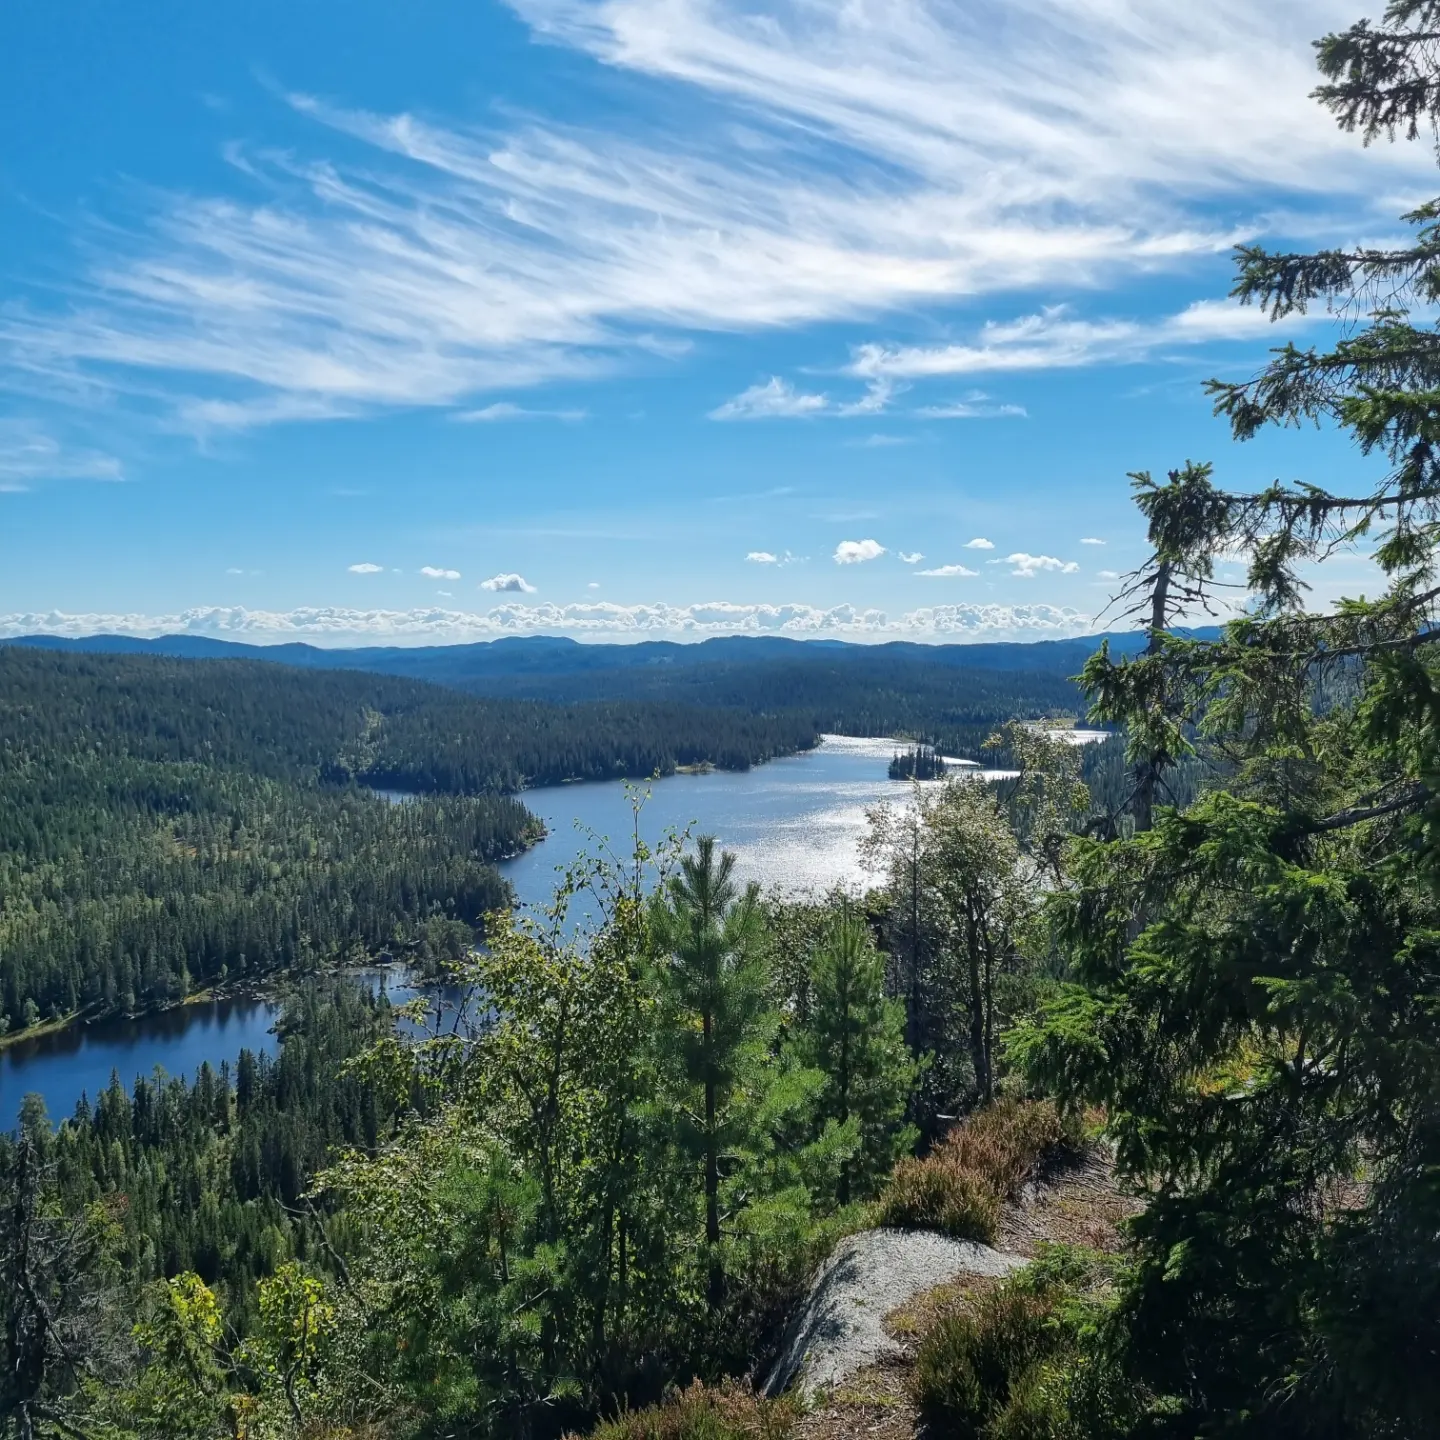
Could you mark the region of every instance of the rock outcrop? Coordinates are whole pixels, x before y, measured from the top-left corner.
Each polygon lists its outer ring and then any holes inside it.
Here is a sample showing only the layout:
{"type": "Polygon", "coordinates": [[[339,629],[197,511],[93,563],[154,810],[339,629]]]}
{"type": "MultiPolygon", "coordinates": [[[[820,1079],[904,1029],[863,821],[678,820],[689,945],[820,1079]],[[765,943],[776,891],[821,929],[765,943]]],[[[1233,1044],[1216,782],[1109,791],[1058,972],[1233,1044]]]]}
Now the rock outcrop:
{"type": "Polygon", "coordinates": [[[1024,1257],[1001,1252],[984,1245],[953,1240],[931,1232],[876,1229],[845,1238],[820,1269],[805,1302],[788,1329],[781,1354],[765,1383],[765,1393],[772,1397],[796,1387],[807,1399],[835,1389],[853,1374],[900,1348],[883,1328],[884,1317],[920,1293],[966,1275],[1000,1277],[1026,1264],[1024,1257]]]}

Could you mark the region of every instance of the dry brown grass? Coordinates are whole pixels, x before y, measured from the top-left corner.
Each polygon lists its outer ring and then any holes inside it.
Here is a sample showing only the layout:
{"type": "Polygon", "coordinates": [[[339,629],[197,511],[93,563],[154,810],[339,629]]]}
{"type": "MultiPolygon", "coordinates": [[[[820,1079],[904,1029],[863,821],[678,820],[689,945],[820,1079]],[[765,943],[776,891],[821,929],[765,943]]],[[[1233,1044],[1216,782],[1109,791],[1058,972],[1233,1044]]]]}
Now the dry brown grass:
{"type": "Polygon", "coordinates": [[[879,1203],[879,1223],[903,1228],[932,1229],[960,1239],[993,1243],[999,1232],[1003,1202],[1014,1198],[1048,1152],[1060,1144],[1064,1136],[1059,1116],[1051,1103],[1004,1098],[960,1122],[926,1158],[901,1161],[879,1203]]]}
{"type": "Polygon", "coordinates": [[[790,1440],[799,1412],[793,1400],[767,1401],[757,1396],[748,1386],[733,1380],[711,1387],[697,1381],[662,1404],[619,1416],[595,1430],[590,1440],[790,1440]]]}

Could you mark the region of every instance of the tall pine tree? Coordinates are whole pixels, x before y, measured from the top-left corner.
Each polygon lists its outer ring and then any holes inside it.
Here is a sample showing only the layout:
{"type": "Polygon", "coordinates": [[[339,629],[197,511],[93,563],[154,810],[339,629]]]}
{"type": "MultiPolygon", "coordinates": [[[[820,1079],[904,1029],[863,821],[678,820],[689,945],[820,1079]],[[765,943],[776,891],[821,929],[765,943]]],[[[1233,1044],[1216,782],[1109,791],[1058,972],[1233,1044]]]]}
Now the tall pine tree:
{"type": "Polygon", "coordinates": [[[876,950],[866,924],[845,914],[836,920],[813,954],[810,975],[811,1011],[796,1043],[805,1063],[826,1077],[819,1098],[819,1118],[853,1130],[856,1153],[841,1164],[836,1197],[840,1205],[871,1197],[897,1158],[912,1147],[919,1131],[903,1121],[920,1068],[904,1044],[905,1011],[903,1003],[885,998],[885,958],[876,950]]]}
{"type": "Polygon", "coordinates": [[[758,888],[753,884],[741,893],[733,879],[735,855],[717,852],[714,837],[700,837],[694,856],[686,856],[657,899],[652,924],[659,957],[657,973],[661,1021],[658,1036],[673,1092],[679,1143],[702,1170],[708,1304],[717,1309],[725,1295],[720,1188],[728,1170],[740,1162],[750,1139],[768,1040],[774,1031],[758,888]]]}

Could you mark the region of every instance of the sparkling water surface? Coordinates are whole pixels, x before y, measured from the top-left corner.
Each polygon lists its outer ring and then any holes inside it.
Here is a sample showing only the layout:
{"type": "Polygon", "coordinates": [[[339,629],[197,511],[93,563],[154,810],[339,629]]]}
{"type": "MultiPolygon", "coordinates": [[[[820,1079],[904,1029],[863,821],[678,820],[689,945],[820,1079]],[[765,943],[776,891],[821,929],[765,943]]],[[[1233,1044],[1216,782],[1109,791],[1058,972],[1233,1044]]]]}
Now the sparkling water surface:
{"type": "MultiPolygon", "coordinates": [[[[654,844],[670,829],[712,835],[737,854],[739,876],[788,893],[866,883],[856,846],[866,827],[866,811],[887,800],[903,805],[908,787],[888,779],[888,765],[898,746],[892,740],[827,737],[816,750],[744,771],[677,775],[650,783],[641,832],[654,844]]],[[[0,1050],[0,1127],[12,1126],[26,1092],[40,1093],[53,1120],[69,1116],[83,1093],[93,1100],[116,1072],[125,1085],[160,1068],[169,1075],[192,1077],[202,1063],[233,1062],[241,1050],[273,1051],[278,1005],[253,998],[231,998],[184,1006],[133,1020],[117,1017],[23,1040],[0,1050]]],[[[554,786],[528,792],[521,798],[548,827],[546,841],[500,867],[523,904],[541,903],[552,894],[557,872],[602,837],[619,856],[628,856],[633,816],[623,781],[554,786]]],[[[391,981],[391,996],[407,999],[411,992],[391,981]]],[[[1004,773],[965,766],[966,774],[994,776],[1004,773]]],[[[405,796],[387,791],[385,798],[402,804],[405,796]]]]}

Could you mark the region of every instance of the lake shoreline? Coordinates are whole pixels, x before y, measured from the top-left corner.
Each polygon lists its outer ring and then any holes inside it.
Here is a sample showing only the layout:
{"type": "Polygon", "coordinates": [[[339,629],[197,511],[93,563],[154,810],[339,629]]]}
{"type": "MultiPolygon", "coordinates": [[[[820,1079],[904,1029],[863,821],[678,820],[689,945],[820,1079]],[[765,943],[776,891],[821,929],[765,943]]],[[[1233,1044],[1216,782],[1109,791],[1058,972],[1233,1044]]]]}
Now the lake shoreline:
{"type": "MultiPolygon", "coordinates": [[[[735,771],[673,774],[640,789],[650,792],[641,819],[643,839],[655,846],[671,834],[713,834],[738,856],[740,876],[783,895],[829,892],[833,887],[864,888],[875,882],[856,850],[873,806],[905,803],[909,785],[886,777],[895,739],[827,735],[817,747],[735,771]]],[[[93,1096],[108,1083],[112,1068],[125,1077],[150,1074],[155,1067],[192,1077],[200,1063],[220,1064],[243,1048],[270,1050],[281,997],[307,978],[368,969],[393,976],[387,987],[407,988],[406,951],[379,948],[371,959],[344,966],[337,954],[316,969],[275,969],[200,985],[189,995],[132,1011],[93,1007],[0,1037],[0,1105],[12,1109],[24,1092],[41,1093],[53,1115],[68,1115],[82,1091],[93,1096]]],[[[626,783],[613,781],[539,787],[526,796],[544,832],[495,862],[517,909],[547,905],[560,872],[598,844],[627,854],[635,819],[626,783]]],[[[583,924],[587,899],[580,896],[572,919],[583,924]]]]}

